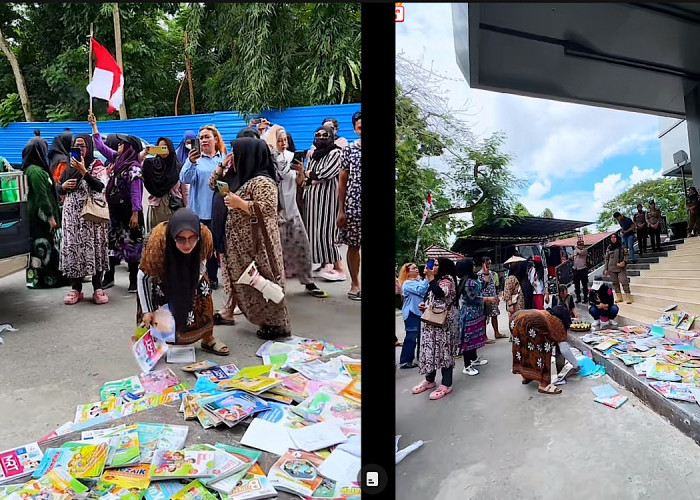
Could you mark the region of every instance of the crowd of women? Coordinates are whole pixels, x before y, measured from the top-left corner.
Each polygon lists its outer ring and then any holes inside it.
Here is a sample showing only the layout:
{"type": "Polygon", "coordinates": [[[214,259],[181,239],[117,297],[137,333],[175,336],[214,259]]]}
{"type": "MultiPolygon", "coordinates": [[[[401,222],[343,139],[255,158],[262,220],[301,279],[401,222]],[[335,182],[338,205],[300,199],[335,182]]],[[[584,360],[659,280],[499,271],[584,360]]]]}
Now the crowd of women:
{"type": "MultiPolygon", "coordinates": [[[[71,286],[63,302],[71,306],[83,300],[83,282],[92,282],[94,304],[108,304],[106,289],[114,286],[117,267],[124,260],[129,272],[128,292],[138,294],[137,321],[146,325],[156,324],[159,308],[169,309],[175,321],[176,343],[190,343],[202,339],[202,347],[216,354],[228,355],[228,348],[213,337],[213,324],[234,324],[234,314],[241,314],[258,327],[259,338],[271,339],[292,334],[285,298],[286,278],[297,277],[311,297],[329,297],[313,282],[316,276],[332,282],[346,280],[339,245],[347,244],[351,284],[347,298],[361,300],[359,274],[361,235],[361,140],[350,144],[338,135],[338,121],[328,117],[315,132],[312,151],[295,153],[292,137],[282,127],[257,118],[227,145],[214,124],[185,133],[177,148],[169,137],[160,137],[154,145],[146,145],[136,136],[117,134],[101,136],[95,116],[88,117],[93,134],[74,135],[68,130],[55,138],[51,147],[38,135],[29,141],[22,152],[22,167],[28,182],[28,208],[30,220],[31,256],[26,285],[31,288],[71,286]],[[212,293],[219,286],[219,266],[227,299],[222,310],[214,313],[212,293]]],[[[361,136],[361,115],[359,111],[351,117],[355,132],[361,136]]]]}
{"type": "Polygon", "coordinates": [[[547,395],[558,394],[562,392],[551,380],[551,360],[556,348],[572,366],[565,375],[569,377],[579,372],[580,367],[567,342],[567,332],[573,317],[578,318],[574,302],[566,286],[561,286],[556,296],[549,298],[541,259],[534,258],[532,265],[522,258],[516,258],[510,263],[502,297],[498,294],[489,257],[484,257],[479,263],[470,258],[456,262],[446,258],[432,259],[425,265],[423,278],[417,265],[413,262],[403,265],[397,276],[397,287],[403,295],[402,309],[406,335],[403,343],[395,342],[402,347],[399,364],[402,369],[417,367],[424,380],[412,389],[414,395],[430,390],[429,399],[438,400],[452,392],[455,359],[462,356],[464,364],[463,374],[472,376],[480,374],[478,368],[487,364],[487,360],[476,354],[484,345],[506,336],[500,334],[497,319],[500,313],[500,302],[504,303],[507,311],[512,345],[512,373],[520,375],[523,385],[537,380],[539,392],[547,395]],[[492,325],[495,339],[489,340],[485,332],[489,321],[492,325]],[[436,384],[439,370],[441,378],[440,385],[436,384]],[[418,364],[413,363],[417,352],[418,364]]]}

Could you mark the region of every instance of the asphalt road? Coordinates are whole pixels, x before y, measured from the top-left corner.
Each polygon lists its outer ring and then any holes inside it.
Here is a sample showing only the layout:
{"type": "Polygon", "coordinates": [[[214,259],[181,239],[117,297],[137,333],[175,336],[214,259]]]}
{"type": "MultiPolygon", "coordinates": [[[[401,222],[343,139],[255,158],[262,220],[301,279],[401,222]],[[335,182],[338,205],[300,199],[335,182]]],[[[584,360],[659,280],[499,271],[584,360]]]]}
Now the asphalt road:
{"type": "MultiPolygon", "coordinates": [[[[564,393],[555,396],[538,394],[536,382],[523,387],[518,376],[512,374],[511,344],[505,339],[478,351],[490,363],[479,368],[480,374],[474,377],[461,374],[463,363],[460,359],[455,370],[453,392],[440,401],[429,401],[428,393],[413,396],[410,390],[422,380],[416,369],[396,371],[396,433],[402,435],[400,449],[420,439],[426,443],[396,466],[397,497],[403,500],[504,499],[658,499],[662,498],[697,499],[700,482],[696,469],[700,456],[700,447],[607,376],[593,380],[575,377],[562,387],[564,393]],[[591,387],[608,383],[630,398],[622,407],[613,409],[595,402],[591,387]]],[[[404,338],[402,317],[396,316],[397,337],[404,338]]],[[[502,334],[508,332],[508,324],[503,313],[499,322],[502,334]]],[[[490,326],[487,335],[494,336],[490,326]]]]}
{"type": "MultiPolygon", "coordinates": [[[[20,331],[3,333],[4,344],[0,345],[0,451],[39,439],[61,425],[74,419],[76,405],[99,401],[99,388],[106,382],[138,374],[138,366],[130,350],[130,338],[135,329],[136,295],[127,293],[128,273],[124,265],[117,269],[116,286],[106,291],[111,302],[98,306],[91,302],[92,288],[88,282],[84,284],[85,301],[73,306],[63,305],[63,298],[69,289],[31,290],[26,288],[22,272],[0,280],[0,324],[10,323],[20,331]]],[[[298,280],[292,279],[288,281],[287,302],[291,317],[292,331],[296,335],[327,340],[334,343],[360,345],[360,317],[361,303],[347,299],[346,294],[350,286],[350,281],[332,283],[317,281],[317,285],[331,294],[326,300],[307,295],[298,280]]],[[[231,353],[228,357],[215,356],[200,350],[197,343],[197,360],[210,359],[222,363],[235,363],[238,367],[262,364],[254,354],[263,342],[255,336],[257,328],[238,315],[241,320],[235,326],[215,326],[215,335],[230,347],[231,353]]],[[[222,306],[224,293],[222,287],[214,292],[215,308],[222,306]]],[[[173,367],[183,381],[189,379],[177,367],[161,362],[162,367],[173,367]]]]}

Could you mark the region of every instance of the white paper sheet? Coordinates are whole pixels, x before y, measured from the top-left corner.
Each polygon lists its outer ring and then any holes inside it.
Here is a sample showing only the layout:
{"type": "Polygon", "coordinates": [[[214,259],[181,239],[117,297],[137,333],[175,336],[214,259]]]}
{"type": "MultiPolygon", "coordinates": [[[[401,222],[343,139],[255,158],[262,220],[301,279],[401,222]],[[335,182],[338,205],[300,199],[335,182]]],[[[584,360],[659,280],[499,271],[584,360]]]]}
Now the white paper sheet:
{"type": "Polygon", "coordinates": [[[282,425],[255,418],[249,426],[241,440],[241,444],[247,446],[279,455],[283,455],[290,449],[296,448],[288,432],[288,428],[282,425]]]}
{"type": "Polygon", "coordinates": [[[349,483],[356,482],[361,468],[361,459],[340,449],[336,448],[320,467],[319,472],[324,476],[341,483],[349,483]]]}
{"type": "Polygon", "coordinates": [[[337,424],[330,422],[322,422],[302,428],[288,430],[289,434],[297,449],[309,452],[315,451],[341,443],[346,442],[347,438],[337,424]]]}

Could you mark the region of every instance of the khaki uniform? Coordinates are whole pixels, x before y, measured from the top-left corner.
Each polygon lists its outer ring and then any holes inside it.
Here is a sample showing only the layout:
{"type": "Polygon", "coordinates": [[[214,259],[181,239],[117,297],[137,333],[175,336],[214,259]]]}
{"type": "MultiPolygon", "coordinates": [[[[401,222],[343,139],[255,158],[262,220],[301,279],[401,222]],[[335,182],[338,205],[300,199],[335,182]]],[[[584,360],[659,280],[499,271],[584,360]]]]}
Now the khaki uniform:
{"type": "Polygon", "coordinates": [[[629,279],[626,272],[626,267],[629,263],[629,259],[625,248],[621,247],[613,249],[609,247],[605,255],[605,271],[608,271],[611,277],[615,293],[618,294],[618,302],[621,301],[621,295],[620,284],[627,295],[628,303],[631,302],[629,279]],[[626,266],[622,267],[619,264],[624,261],[626,266]]]}

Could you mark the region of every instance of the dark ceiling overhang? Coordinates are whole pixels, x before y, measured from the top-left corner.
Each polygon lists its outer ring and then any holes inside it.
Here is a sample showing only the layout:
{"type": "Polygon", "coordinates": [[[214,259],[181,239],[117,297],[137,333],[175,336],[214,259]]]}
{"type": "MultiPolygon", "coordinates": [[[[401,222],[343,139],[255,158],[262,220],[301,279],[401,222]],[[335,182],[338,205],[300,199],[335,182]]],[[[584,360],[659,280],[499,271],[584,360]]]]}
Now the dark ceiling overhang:
{"type": "Polygon", "coordinates": [[[680,118],[686,117],[684,97],[700,82],[700,52],[697,48],[700,37],[700,3],[665,4],[661,3],[554,3],[541,4],[525,3],[460,3],[452,5],[454,39],[458,65],[472,88],[516,94],[680,118]]]}
{"type": "Polygon", "coordinates": [[[534,243],[540,243],[545,239],[549,240],[559,236],[575,232],[580,228],[590,225],[592,222],[577,221],[536,217],[524,217],[507,227],[502,227],[498,224],[488,224],[465,236],[459,237],[453,245],[451,251],[469,255],[474,252],[495,244],[534,243]]]}

